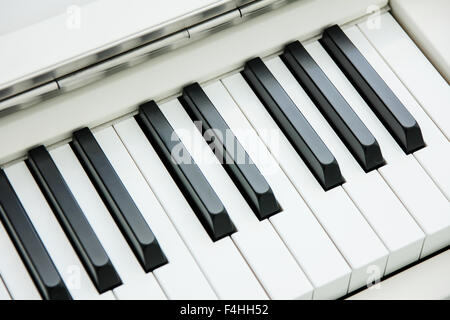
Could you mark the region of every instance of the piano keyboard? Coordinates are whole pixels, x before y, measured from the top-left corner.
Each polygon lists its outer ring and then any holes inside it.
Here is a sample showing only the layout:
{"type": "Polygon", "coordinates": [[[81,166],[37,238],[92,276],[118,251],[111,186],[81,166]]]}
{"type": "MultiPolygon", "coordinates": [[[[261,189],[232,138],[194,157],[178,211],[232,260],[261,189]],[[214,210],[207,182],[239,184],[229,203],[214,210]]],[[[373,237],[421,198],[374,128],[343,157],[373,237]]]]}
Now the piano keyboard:
{"type": "Polygon", "coordinates": [[[29,151],[25,160],[16,161],[0,170],[0,299],[337,299],[373,283],[450,245],[450,156],[448,127],[450,95],[449,86],[389,14],[380,15],[383,32],[362,24],[345,27],[332,26],[325,30],[320,40],[304,43],[296,41],[287,45],[280,55],[249,60],[241,70],[204,84],[193,83],[185,87],[181,95],[162,102],[148,101],[140,105],[137,114],[94,129],[83,128],[74,132],[71,141],[52,147],[39,146],[29,151]]]}

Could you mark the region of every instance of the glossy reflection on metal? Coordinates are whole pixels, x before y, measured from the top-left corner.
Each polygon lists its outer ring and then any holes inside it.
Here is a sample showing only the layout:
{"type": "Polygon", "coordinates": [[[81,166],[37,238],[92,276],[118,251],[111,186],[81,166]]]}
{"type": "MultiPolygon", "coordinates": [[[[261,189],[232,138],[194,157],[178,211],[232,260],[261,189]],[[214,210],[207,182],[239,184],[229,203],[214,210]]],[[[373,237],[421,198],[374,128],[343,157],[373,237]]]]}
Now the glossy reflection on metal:
{"type": "Polygon", "coordinates": [[[96,50],[89,54],[58,64],[55,68],[32,74],[24,78],[19,79],[12,84],[0,85],[0,117],[25,109],[53,96],[76,89],[102,79],[117,72],[148,60],[156,56],[187,44],[232,26],[296,0],[222,0],[157,26],[151,28],[110,45],[96,50]]]}

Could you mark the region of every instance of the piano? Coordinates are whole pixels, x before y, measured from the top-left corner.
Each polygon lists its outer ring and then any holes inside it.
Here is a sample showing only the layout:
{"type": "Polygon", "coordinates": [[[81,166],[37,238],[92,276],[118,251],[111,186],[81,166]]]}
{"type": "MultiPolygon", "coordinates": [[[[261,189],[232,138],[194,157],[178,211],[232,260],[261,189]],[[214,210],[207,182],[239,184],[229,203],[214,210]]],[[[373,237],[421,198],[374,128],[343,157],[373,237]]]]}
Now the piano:
{"type": "Polygon", "coordinates": [[[17,1],[5,1],[0,15],[20,16],[0,31],[0,300],[77,299],[448,299],[450,295],[450,84],[449,2],[445,0],[290,0],[228,0],[164,1],[68,0],[48,8],[29,8],[37,13],[26,18],[17,1]]]}

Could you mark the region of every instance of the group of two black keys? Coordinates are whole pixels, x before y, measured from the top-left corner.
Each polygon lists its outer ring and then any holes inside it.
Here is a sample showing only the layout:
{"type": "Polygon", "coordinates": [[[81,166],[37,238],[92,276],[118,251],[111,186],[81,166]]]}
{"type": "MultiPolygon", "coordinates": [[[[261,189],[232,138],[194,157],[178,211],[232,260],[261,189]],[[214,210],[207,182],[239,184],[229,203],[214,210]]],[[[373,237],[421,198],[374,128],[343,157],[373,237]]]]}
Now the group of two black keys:
{"type": "MultiPolygon", "coordinates": [[[[105,292],[122,284],[121,280],[110,259],[48,151],[41,146],[29,151],[26,163],[50,206],[99,293],[105,292]]],[[[152,231],[89,129],[85,128],[74,133],[71,145],[115,221],[144,270],[149,272],[168,262],[166,257],[152,231]]],[[[70,293],[63,281],[6,175],[3,169],[0,173],[0,215],[7,230],[38,289],[43,299],[71,299],[70,293]]]]}
{"type": "MultiPolygon", "coordinates": [[[[136,119],[213,241],[218,240],[235,232],[235,228],[224,206],[155,102],[151,101],[142,104],[136,119]],[[183,149],[183,162],[173,159],[171,152],[175,147],[183,149]]],[[[202,131],[224,167],[258,218],[262,220],[278,213],[281,209],[269,185],[207,96],[197,83],[184,88],[179,100],[194,121],[200,121],[202,131]],[[236,161],[236,154],[241,157],[236,161]]],[[[74,133],[72,147],[145,271],[149,272],[168,262],[157,240],[89,129],[85,128],[74,133]]],[[[103,292],[120,285],[121,281],[102,246],[46,149],[39,147],[30,151],[27,164],[51,206],[99,292],[103,292]]],[[[301,44],[297,41],[286,46],[282,59],[361,166],[367,173],[385,164],[377,141],[301,44]]],[[[259,57],[247,62],[242,73],[244,77],[324,189],[328,190],[345,182],[335,158],[259,57]]],[[[416,121],[338,26],[326,29],[320,42],[346,75],[405,152],[410,153],[423,147],[424,143],[419,126],[416,121]]],[[[2,170],[0,177],[0,208],[1,218],[27,266],[43,297],[50,299],[71,297],[6,176],[2,170]]]]}

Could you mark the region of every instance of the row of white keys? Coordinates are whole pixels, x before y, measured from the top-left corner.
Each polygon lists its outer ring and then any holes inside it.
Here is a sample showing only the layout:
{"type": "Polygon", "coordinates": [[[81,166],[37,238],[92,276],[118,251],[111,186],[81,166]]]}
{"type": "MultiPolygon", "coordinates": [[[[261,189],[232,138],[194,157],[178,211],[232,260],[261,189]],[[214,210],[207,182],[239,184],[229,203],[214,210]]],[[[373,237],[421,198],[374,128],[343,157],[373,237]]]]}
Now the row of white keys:
{"type": "Polygon", "coordinates": [[[218,299],[209,284],[174,228],[169,219],[137,167],[112,127],[108,127],[97,132],[94,132],[94,136],[127,190],[130,194],[144,218],[157,238],[159,243],[169,262],[153,271],[153,273],[169,299],[218,299]]]}
{"type": "MultiPolygon", "coordinates": [[[[425,235],[376,169],[366,174],[351,154],[311,101],[303,90],[299,89],[297,93],[299,100],[297,104],[315,129],[325,142],[336,157],[346,181],[343,187],[363,214],[390,252],[386,272],[388,274],[419,259],[425,235]]],[[[333,62],[322,46],[317,41],[305,46],[306,49],[332,82],[337,83],[342,79],[339,74],[340,70],[333,62]]],[[[293,78],[288,81],[296,81],[291,75],[286,78],[293,78]]],[[[383,151],[383,143],[380,147],[383,151]]]]}
{"type": "Polygon", "coordinates": [[[379,19],[378,28],[371,28],[365,23],[358,24],[360,28],[372,44],[403,83],[415,97],[430,117],[437,125],[445,136],[450,140],[450,109],[448,105],[450,101],[450,86],[434,67],[401,27],[388,12],[376,18],[379,19]]]}
{"type": "Polygon", "coordinates": [[[236,74],[222,80],[232,96],[251,123],[287,175],[333,241],[352,269],[352,274],[349,288],[350,292],[361,287],[383,275],[387,261],[388,251],[384,246],[341,187],[337,187],[325,192],[287,139],[280,131],[275,122],[240,74],[236,74]],[[278,132],[278,141],[265,134],[267,130],[271,132],[278,132]]]}
{"type": "Polygon", "coordinates": [[[0,251],[1,255],[0,262],[0,274],[5,285],[13,299],[18,300],[38,300],[42,299],[37,288],[34,284],[32,279],[27,270],[6,231],[2,223],[0,221],[0,251]]]}
{"type": "Polygon", "coordinates": [[[237,231],[230,236],[267,292],[272,299],[312,299],[313,288],[301,269],[268,220],[259,221],[203,138],[177,99],[161,104],[160,108],[169,122],[179,135],[186,148],[221,200],[236,227],[237,231]]]}
{"type": "Polygon", "coordinates": [[[0,301],[9,300],[11,300],[11,297],[0,275],[0,301]]]}
{"type": "MultiPolygon", "coordinates": [[[[386,63],[360,30],[356,26],[343,30],[365,57],[418,122],[422,132],[427,147],[415,152],[414,155],[447,198],[450,201],[450,168],[448,164],[450,161],[450,145],[447,139],[432,120],[428,116],[413,96],[417,91],[409,91],[386,63]]],[[[424,92],[419,93],[425,97],[431,95],[430,99],[434,100],[435,96],[439,96],[439,89],[426,87],[424,92]]],[[[449,109],[446,105],[450,104],[450,94],[447,98],[443,97],[438,100],[440,109],[444,112],[449,109]]],[[[427,84],[434,82],[427,79],[427,75],[414,71],[415,75],[413,80],[423,82],[427,84]]],[[[401,51],[403,56],[407,57],[408,64],[415,67],[407,70],[417,70],[414,61],[409,61],[410,56],[408,51],[401,51]]],[[[395,32],[385,31],[390,37],[396,34],[395,32]]],[[[441,116],[450,119],[450,112],[446,115],[441,116]]],[[[447,84],[447,89],[450,93],[450,89],[447,84]]]]}
{"type": "Polygon", "coordinates": [[[114,296],[119,299],[167,299],[152,273],[146,274],[134,255],[106,207],[97,192],[69,145],[66,144],[50,151],[51,156],[81,208],[91,226],[112,262],[122,281],[122,285],[113,289],[114,296]]]}
{"type": "Polygon", "coordinates": [[[133,117],[115,124],[114,128],[152,190],[160,202],[177,231],[186,244],[217,295],[221,299],[268,299],[267,295],[229,237],[213,242],[199,221],[157,154],[133,117]]]}
{"type": "Polygon", "coordinates": [[[106,292],[100,295],[92,282],[62,229],[34,179],[24,162],[20,162],[5,169],[6,174],[36,231],[41,239],[73,299],[115,299],[111,292],[106,292]]]}
{"type": "MultiPolygon", "coordinates": [[[[336,158],[346,182],[343,186],[344,189],[376,233],[390,252],[385,273],[389,273],[417,260],[420,255],[424,238],[424,234],[377,171],[366,174],[327,122],[320,112],[294,77],[283,63],[280,58],[276,57],[265,63],[322,139],[336,158]],[[402,230],[401,234],[397,230],[402,230]]],[[[329,66],[322,65],[320,59],[327,54],[317,41],[305,47],[326,74],[329,70],[329,66]]]]}
{"type": "MultiPolygon", "coordinates": [[[[351,40],[377,72],[387,83],[394,92],[402,101],[416,119],[421,127],[427,144],[425,148],[416,152],[412,155],[406,155],[381,123],[341,72],[337,72],[335,85],[377,139],[382,149],[383,155],[388,164],[378,170],[425,233],[426,237],[421,256],[425,256],[444,247],[450,243],[450,204],[441,191],[423,169],[416,158],[423,162],[424,166],[431,168],[433,161],[437,164],[435,174],[450,177],[448,161],[437,160],[448,158],[448,148],[443,148],[434,142],[439,139],[439,133],[427,117],[414,102],[393,73],[360,31],[355,27],[344,30],[351,40]],[[425,159],[431,159],[431,163],[425,159]]],[[[334,65],[331,61],[328,65],[334,65]]]]}
{"type": "Polygon", "coordinates": [[[249,155],[271,187],[282,209],[280,213],[276,214],[269,219],[313,285],[314,289],[314,299],[334,299],[347,294],[351,270],[341,255],[288,179],[233,100],[221,82],[218,81],[202,88],[249,155]]]}

